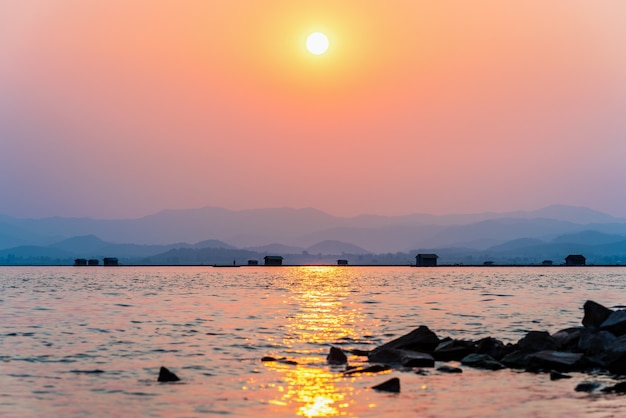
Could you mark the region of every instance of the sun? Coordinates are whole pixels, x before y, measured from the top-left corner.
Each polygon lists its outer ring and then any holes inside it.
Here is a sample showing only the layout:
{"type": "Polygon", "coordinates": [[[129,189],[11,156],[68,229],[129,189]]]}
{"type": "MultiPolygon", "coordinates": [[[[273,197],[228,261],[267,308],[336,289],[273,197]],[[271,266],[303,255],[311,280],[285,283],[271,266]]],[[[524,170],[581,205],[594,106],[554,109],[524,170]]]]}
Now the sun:
{"type": "Polygon", "coordinates": [[[329,42],[328,37],[324,34],[320,32],[316,32],[311,34],[307,37],[306,46],[309,52],[313,54],[318,55],[322,54],[326,52],[329,46],[329,42]]]}

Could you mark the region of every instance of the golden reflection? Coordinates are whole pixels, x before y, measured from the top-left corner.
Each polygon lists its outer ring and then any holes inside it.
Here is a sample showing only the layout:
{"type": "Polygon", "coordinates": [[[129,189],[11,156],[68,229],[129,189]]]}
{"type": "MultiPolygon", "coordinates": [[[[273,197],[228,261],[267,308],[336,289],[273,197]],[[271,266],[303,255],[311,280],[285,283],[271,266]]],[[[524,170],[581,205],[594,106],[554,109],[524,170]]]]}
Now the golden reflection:
{"type": "Polygon", "coordinates": [[[354,378],[343,377],[343,369],[332,368],[326,364],[326,358],[330,345],[344,343],[350,345],[359,341],[360,324],[364,322],[364,315],[349,302],[349,294],[359,288],[350,270],[340,267],[310,266],[296,268],[289,270],[291,287],[289,303],[293,306],[294,313],[287,319],[287,333],[283,342],[299,365],[295,366],[278,362],[265,364],[280,375],[284,386],[275,388],[276,398],[270,403],[294,408],[295,415],[307,417],[324,417],[342,415],[348,415],[352,404],[350,400],[357,391],[354,387],[354,378]]]}

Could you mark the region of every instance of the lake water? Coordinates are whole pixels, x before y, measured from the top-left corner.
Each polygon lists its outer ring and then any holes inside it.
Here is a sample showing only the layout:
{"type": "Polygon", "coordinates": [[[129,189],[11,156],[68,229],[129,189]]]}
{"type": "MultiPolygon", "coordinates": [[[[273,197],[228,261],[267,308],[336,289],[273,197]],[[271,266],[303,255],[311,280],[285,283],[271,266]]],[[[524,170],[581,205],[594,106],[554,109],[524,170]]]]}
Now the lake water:
{"type": "MultiPolygon", "coordinates": [[[[370,349],[425,324],[440,337],[477,339],[489,335],[507,342],[516,342],[529,330],[555,331],[580,324],[583,304],[588,298],[610,307],[626,305],[626,268],[594,267],[577,268],[557,267],[447,267],[427,268],[393,267],[1,267],[0,276],[0,417],[160,416],[177,417],[214,416],[252,417],[337,416],[503,417],[626,416],[626,397],[614,394],[577,392],[573,389],[582,381],[596,381],[606,385],[616,383],[611,376],[572,373],[573,378],[550,382],[549,376],[510,370],[486,371],[462,366],[463,374],[445,374],[429,368],[425,376],[410,370],[344,377],[343,367],[326,365],[326,357],[331,344],[346,349],[370,349]],[[376,392],[370,387],[393,377],[401,379],[401,394],[376,392]],[[182,378],[178,383],[157,383],[159,366],[165,366],[182,378]],[[260,362],[263,356],[283,357],[294,362],[260,362]]],[[[364,365],[364,357],[349,356],[350,365],[364,365]]]]}

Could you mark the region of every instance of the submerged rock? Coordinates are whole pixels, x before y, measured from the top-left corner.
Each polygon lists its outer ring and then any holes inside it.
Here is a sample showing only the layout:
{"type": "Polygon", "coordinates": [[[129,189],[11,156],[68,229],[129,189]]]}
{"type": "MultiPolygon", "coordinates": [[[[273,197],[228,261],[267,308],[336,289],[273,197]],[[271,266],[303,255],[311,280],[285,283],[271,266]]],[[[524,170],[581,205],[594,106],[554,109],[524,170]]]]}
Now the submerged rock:
{"type": "Polygon", "coordinates": [[[574,390],[578,392],[592,392],[599,388],[601,386],[600,383],[596,382],[581,382],[576,386],[574,390]]]}
{"type": "Polygon", "coordinates": [[[556,371],[551,371],[550,374],[550,380],[554,381],[555,380],[568,379],[572,377],[572,376],[564,374],[560,372],[556,371]]]}
{"type": "Polygon", "coordinates": [[[462,373],[463,371],[461,368],[449,366],[448,365],[445,365],[438,367],[436,370],[443,373],[462,373]]]}
{"type": "Polygon", "coordinates": [[[180,380],[177,375],[176,375],[165,367],[161,366],[159,373],[158,380],[158,382],[173,382],[178,381],[180,380]]]}
{"type": "Polygon", "coordinates": [[[373,386],[372,389],[380,391],[399,393],[400,391],[400,382],[399,378],[392,378],[380,384],[373,386]]]}
{"type": "Polygon", "coordinates": [[[393,364],[399,364],[405,367],[434,367],[435,360],[431,354],[401,349],[387,348],[381,348],[383,349],[373,351],[368,358],[370,362],[393,364]]]}
{"type": "Polygon", "coordinates": [[[386,365],[375,365],[371,366],[358,368],[355,368],[344,372],[344,375],[348,375],[368,373],[378,373],[390,370],[391,368],[390,366],[386,365]]]}
{"type": "Polygon", "coordinates": [[[527,356],[529,370],[550,369],[561,371],[571,371],[581,369],[583,361],[582,362],[583,354],[581,353],[573,353],[557,351],[551,351],[547,350],[531,354],[527,356]]]}
{"type": "Polygon", "coordinates": [[[476,352],[476,343],[472,341],[447,339],[441,342],[436,348],[433,353],[434,358],[439,361],[459,361],[468,355],[476,352]]]}

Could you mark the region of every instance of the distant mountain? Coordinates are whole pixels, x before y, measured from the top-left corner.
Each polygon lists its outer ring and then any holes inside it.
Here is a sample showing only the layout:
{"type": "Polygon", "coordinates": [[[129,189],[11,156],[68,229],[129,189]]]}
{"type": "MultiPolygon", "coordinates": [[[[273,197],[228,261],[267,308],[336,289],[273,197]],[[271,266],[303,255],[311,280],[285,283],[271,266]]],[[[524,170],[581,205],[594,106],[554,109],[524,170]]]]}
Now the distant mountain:
{"type": "Polygon", "coordinates": [[[334,240],[326,240],[321,242],[307,248],[308,253],[318,254],[317,253],[333,255],[352,254],[366,254],[371,252],[355,245],[334,240]]]}
{"type": "Polygon", "coordinates": [[[82,218],[63,218],[25,219],[0,216],[0,263],[27,254],[56,260],[65,257],[96,257],[115,256],[129,260],[181,259],[210,261],[210,257],[229,257],[234,254],[240,254],[237,258],[267,254],[288,254],[300,262],[315,263],[327,255],[360,254],[360,260],[374,260],[378,262],[405,262],[423,249],[440,254],[440,261],[480,260],[486,257],[503,260],[529,260],[541,257],[564,258],[563,252],[587,252],[592,259],[613,260],[623,259],[619,243],[626,239],[626,220],[585,208],[556,205],[534,211],[442,215],[414,214],[403,216],[362,215],[348,218],[332,216],[318,210],[282,208],[235,211],[212,207],[184,210],[167,210],[137,219],[101,220],[82,218]]]}

